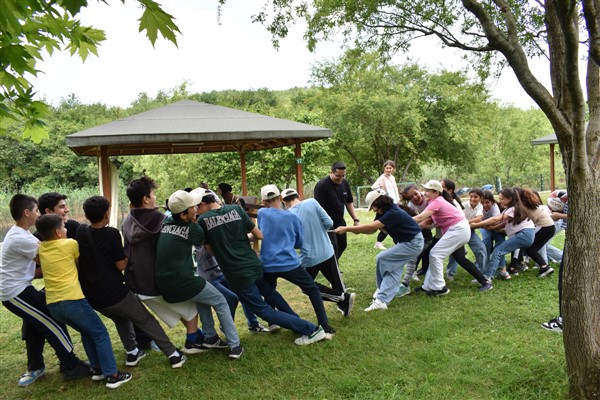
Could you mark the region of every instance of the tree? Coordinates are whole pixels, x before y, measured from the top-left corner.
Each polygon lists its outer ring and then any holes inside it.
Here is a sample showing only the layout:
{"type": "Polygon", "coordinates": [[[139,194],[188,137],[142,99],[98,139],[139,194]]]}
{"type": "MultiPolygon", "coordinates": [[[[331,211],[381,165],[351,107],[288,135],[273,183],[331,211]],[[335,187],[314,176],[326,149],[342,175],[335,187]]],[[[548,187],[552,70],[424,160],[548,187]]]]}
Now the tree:
{"type": "Polygon", "coordinates": [[[443,2],[436,0],[409,1],[405,0],[361,0],[357,1],[323,0],[310,2],[312,6],[297,0],[273,0],[273,15],[269,15],[266,8],[255,16],[255,20],[264,23],[276,38],[287,34],[288,27],[297,17],[306,19],[308,26],[306,34],[309,48],[339,32],[359,46],[376,47],[385,52],[406,49],[417,37],[434,36],[446,46],[464,50],[483,77],[494,67],[509,66],[514,72],[520,84],[546,115],[558,138],[569,191],[569,229],[566,236],[563,307],[564,319],[564,342],[570,393],[575,398],[600,399],[600,276],[600,106],[600,3],[596,0],[451,0],[443,2]],[[549,60],[551,91],[537,79],[529,68],[528,59],[542,55],[549,60]],[[581,82],[579,75],[580,62],[586,66],[585,82],[581,82]]]}
{"type": "MultiPolygon", "coordinates": [[[[36,63],[43,58],[44,52],[51,54],[57,50],[68,50],[72,55],[77,54],[84,61],[91,54],[97,55],[97,47],[105,38],[104,31],[91,27],[83,26],[76,17],[83,7],[87,7],[89,0],[1,0],[0,8],[0,135],[7,135],[8,120],[23,121],[23,127],[14,137],[30,139],[37,143],[48,136],[47,128],[44,120],[50,111],[47,105],[40,101],[34,100],[35,91],[27,79],[28,75],[36,76],[40,72],[36,68],[36,63]]],[[[137,0],[144,10],[139,21],[140,32],[144,30],[153,46],[159,34],[176,45],[176,35],[179,31],[172,16],[162,10],[160,5],[153,0],[137,0]]]]}

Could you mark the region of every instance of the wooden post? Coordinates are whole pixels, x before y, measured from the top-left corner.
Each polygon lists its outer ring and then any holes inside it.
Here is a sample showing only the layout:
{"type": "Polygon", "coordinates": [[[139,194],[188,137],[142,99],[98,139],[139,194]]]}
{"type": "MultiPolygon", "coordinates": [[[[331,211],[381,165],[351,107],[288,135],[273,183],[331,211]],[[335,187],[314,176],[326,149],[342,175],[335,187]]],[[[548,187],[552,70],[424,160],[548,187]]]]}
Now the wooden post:
{"type": "Polygon", "coordinates": [[[243,197],[248,195],[247,185],[246,178],[247,180],[246,171],[246,166],[245,149],[242,148],[240,152],[241,177],[242,189],[242,193],[243,197]]]}
{"type": "Polygon", "coordinates": [[[110,201],[111,197],[111,185],[109,160],[108,151],[108,146],[100,146],[99,159],[98,157],[99,167],[99,186],[103,196],[110,201]]]}
{"type": "Polygon", "coordinates": [[[297,141],[295,145],[296,170],[296,178],[297,186],[296,190],[298,193],[301,199],[304,199],[303,175],[303,165],[302,167],[303,162],[301,150],[301,142],[297,141]]]}
{"type": "Polygon", "coordinates": [[[551,192],[555,190],[556,190],[555,185],[555,171],[554,150],[554,144],[550,144],[550,167],[551,171],[550,178],[550,190],[551,192]]]}

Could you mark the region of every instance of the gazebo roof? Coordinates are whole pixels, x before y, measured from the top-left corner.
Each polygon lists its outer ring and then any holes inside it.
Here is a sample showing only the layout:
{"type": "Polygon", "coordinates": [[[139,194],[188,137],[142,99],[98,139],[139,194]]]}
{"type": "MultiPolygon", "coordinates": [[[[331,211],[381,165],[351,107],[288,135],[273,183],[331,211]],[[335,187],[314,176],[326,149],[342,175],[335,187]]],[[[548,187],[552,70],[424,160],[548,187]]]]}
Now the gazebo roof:
{"type": "Polygon", "coordinates": [[[531,144],[534,145],[555,144],[559,144],[557,139],[556,134],[552,133],[543,137],[538,138],[531,141],[531,144]]]}
{"type": "Polygon", "coordinates": [[[199,102],[184,100],[66,136],[66,145],[79,155],[98,156],[101,146],[107,146],[108,155],[129,155],[245,151],[263,150],[331,137],[331,130],[315,126],[199,102]]]}

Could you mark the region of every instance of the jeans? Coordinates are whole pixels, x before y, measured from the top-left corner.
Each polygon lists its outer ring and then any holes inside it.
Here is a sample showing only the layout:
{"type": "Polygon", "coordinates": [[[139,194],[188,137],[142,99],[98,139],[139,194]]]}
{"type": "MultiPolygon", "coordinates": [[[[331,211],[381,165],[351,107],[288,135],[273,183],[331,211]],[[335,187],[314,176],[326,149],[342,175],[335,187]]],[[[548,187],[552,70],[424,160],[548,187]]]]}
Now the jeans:
{"type": "MultiPolygon", "coordinates": [[[[225,298],[230,310],[233,319],[235,319],[235,316],[237,305],[239,302],[239,298],[230,288],[223,274],[217,277],[209,281],[225,298]]],[[[257,327],[259,323],[256,317],[245,303],[241,302],[242,307],[243,311],[248,323],[248,328],[257,327]]]]}
{"type": "Polygon", "coordinates": [[[48,304],[48,308],[51,314],[56,320],[69,326],[81,333],[82,343],[90,362],[92,368],[101,368],[102,372],[104,376],[111,376],[118,372],[113,352],[112,344],[108,333],[104,324],[96,313],[85,299],[78,300],[66,300],[48,304]]]}
{"type": "MultiPolygon", "coordinates": [[[[487,263],[487,253],[486,248],[482,240],[480,239],[475,230],[471,230],[471,236],[468,244],[471,249],[475,255],[477,267],[481,272],[487,263]]],[[[458,266],[458,262],[452,257],[450,257],[449,262],[446,269],[448,276],[452,276],[456,275],[457,270],[458,266]]]]}
{"type": "Polygon", "coordinates": [[[405,264],[414,259],[423,251],[424,241],[422,234],[418,233],[411,241],[398,243],[392,247],[377,254],[376,259],[376,281],[377,289],[373,296],[386,304],[392,301],[397,290],[403,274],[405,264]]]}
{"type": "Polygon", "coordinates": [[[283,272],[265,272],[263,276],[265,281],[276,288],[277,282],[277,278],[282,278],[292,283],[301,288],[304,293],[308,295],[318,320],[319,325],[324,327],[328,326],[328,318],[324,307],[319,288],[313,279],[313,277],[303,268],[300,266],[291,270],[283,272]]]}
{"type": "Polygon", "coordinates": [[[265,320],[270,324],[275,324],[303,335],[311,335],[317,328],[317,326],[298,317],[272,285],[268,284],[261,277],[253,284],[243,289],[235,291],[241,301],[246,302],[254,314],[265,320]],[[269,304],[264,300],[269,298],[269,304]],[[285,311],[291,311],[291,313],[285,311]]]}
{"type": "Polygon", "coordinates": [[[498,269],[500,262],[506,254],[508,254],[517,249],[529,247],[533,243],[534,237],[534,228],[526,228],[516,233],[514,236],[510,237],[502,243],[496,246],[489,258],[488,263],[483,274],[487,277],[493,277],[498,269]]]}
{"type": "MultiPolygon", "coordinates": [[[[563,251],[550,244],[551,239],[539,252],[542,257],[548,261],[553,261],[559,263],[562,261],[563,251]]],[[[562,224],[562,220],[557,220],[559,221],[555,221],[555,225],[556,229],[554,236],[555,236],[563,229],[562,224]]]]}
{"type": "MultiPolygon", "coordinates": [[[[504,242],[507,236],[502,232],[499,232],[494,230],[480,229],[480,230],[482,237],[482,241],[486,249],[486,253],[489,258],[495,246],[497,246],[504,242]]],[[[499,266],[502,267],[506,266],[506,261],[504,257],[500,261],[499,266]]],[[[487,262],[484,266],[480,266],[480,268],[485,269],[487,262]]]]}
{"type": "Polygon", "coordinates": [[[223,295],[213,286],[207,281],[205,287],[191,299],[197,303],[198,312],[204,333],[207,338],[213,337],[217,335],[214,324],[212,312],[212,308],[214,308],[224,333],[226,336],[228,345],[232,348],[236,347],[240,345],[240,340],[227,303],[223,295]]]}

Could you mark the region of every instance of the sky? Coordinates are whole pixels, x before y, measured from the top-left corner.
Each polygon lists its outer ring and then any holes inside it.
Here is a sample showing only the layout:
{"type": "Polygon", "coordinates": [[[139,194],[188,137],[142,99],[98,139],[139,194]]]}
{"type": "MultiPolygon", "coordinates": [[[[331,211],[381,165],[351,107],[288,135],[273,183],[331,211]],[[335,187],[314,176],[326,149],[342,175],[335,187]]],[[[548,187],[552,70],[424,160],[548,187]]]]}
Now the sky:
{"type": "MultiPolygon", "coordinates": [[[[265,0],[228,0],[223,7],[219,25],[216,0],[177,0],[159,1],[167,12],[174,16],[181,31],[177,46],[159,36],[154,49],[146,36],[138,31],[142,11],[134,1],[107,0],[108,4],[93,1],[78,16],[82,23],[105,31],[107,38],[99,48],[99,57],[91,56],[84,62],[66,52],[56,52],[37,65],[37,69],[44,72],[31,80],[37,93],[37,98],[42,98],[56,106],[61,99],[73,94],[84,103],[100,102],[110,106],[128,107],[143,91],[153,98],[159,90],[167,91],[187,81],[189,93],[228,89],[247,90],[265,88],[277,90],[309,86],[311,66],[321,61],[330,60],[342,54],[341,41],[319,43],[315,52],[309,52],[303,39],[304,27],[301,23],[291,27],[289,36],[281,41],[279,51],[273,48],[269,32],[260,24],[251,22],[251,15],[261,10],[265,0]]],[[[444,49],[433,40],[422,39],[418,41],[409,54],[398,54],[393,60],[398,65],[410,60],[432,71],[443,69],[456,70],[465,68],[458,50],[444,49]]],[[[514,105],[525,109],[536,106],[518,83],[511,69],[506,68],[500,79],[487,82],[493,98],[506,105],[514,105]]],[[[532,70],[544,84],[548,82],[548,66],[542,61],[532,64],[532,70]]]]}

